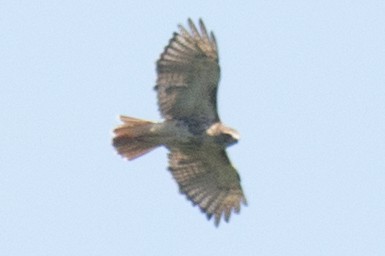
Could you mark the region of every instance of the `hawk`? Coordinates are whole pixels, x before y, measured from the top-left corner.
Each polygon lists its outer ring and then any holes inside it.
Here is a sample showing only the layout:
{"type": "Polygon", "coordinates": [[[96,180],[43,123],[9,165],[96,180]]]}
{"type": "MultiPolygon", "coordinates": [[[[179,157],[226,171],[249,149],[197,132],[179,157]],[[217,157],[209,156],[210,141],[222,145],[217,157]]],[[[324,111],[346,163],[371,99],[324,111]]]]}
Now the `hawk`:
{"type": "Polygon", "coordinates": [[[199,20],[199,31],[190,18],[188,21],[190,32],[179,24],[179,33],[175,32],[156,63],[157,79],[155,88],[157,95],[159,109],[164,120],[163,122],[153,122],[126,116],[119,117],[123,123],[114,130],[113,145],[120,155],[130,160],[137,158],[160,146],[168,148],[169,169],[179,186],[180,192],[201,209],[206,215],[209,220],[214,216],[214,222],[217,227],[222,217],[228,222],[232,211],[239,213],[241,204],[247,205],[246,199],[240,184],[240,178],[236,170],[232,165],[226,153],[226,148],[239,140],[239,133],[221,123],[217,110],[217,91],[220,75],[220,71],[217,44],[213,33],[208,33],[202,20],[199,20]]]}

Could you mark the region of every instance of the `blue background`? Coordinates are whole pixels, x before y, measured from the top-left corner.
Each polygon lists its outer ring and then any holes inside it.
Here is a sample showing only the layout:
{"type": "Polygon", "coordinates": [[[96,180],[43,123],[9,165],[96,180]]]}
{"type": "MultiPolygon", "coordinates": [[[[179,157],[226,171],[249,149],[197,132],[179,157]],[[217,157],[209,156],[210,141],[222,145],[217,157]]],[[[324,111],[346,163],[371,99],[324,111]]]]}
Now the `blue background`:
{"type": "Polygon", "coordinates": [[[88,1],[3,1],[0,7],[0,255],[296,255],[385,255],[385,1],[377,1],[88,1]],[[160,120],[153,88],[156,79],[155,62],[170,38],[178,23],[185,24],[189,16],[195,21],[202,16],[208,29],[214,31],[218,41],[222,74],[219,93],[219,110],[223,122],[240,131],[242,141],[228,150],[232,162],[239,171],[250,206],[242,208],[240,215],[233,215],[229,224],[222,223],[218,229],[182,196],[167,169],[166,149],[159,149],[132,162],[122,160],[111,146],[112,129],[119,124],[117,116],[121,114],[152,120],[160,120]]]}

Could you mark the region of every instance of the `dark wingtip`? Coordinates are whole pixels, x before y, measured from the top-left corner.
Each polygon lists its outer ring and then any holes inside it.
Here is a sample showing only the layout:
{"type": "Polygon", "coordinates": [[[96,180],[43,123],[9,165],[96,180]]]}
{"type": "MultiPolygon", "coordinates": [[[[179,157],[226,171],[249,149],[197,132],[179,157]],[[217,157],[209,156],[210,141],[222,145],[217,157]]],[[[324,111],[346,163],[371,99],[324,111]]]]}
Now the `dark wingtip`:
{"type": "Polygon", "coordinates": [[[214,222],[215,227],[217,227],[218,228],[220,223],[221,217],[222,216],[217,216],[216,214],[214,222]]]}

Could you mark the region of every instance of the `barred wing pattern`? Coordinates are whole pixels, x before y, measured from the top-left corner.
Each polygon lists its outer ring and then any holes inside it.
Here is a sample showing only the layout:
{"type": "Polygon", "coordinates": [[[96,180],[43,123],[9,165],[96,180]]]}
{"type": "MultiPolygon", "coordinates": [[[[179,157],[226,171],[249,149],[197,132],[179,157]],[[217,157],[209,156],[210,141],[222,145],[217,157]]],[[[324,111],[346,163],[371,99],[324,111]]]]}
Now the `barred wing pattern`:
{"type": "Polygon", "coordinates": [[[158,95],[158,103],[160,112],[165,119],[169,119],[180,120],[201,125],[212,123],[219,120],[216,100],[217,90],[220,74],[220,68],[218,62],[218,54],[216,41],[213,32],[209,35],[201,19],[199,21],[200,33],[190,19],[188,21],[191,32],[190,34],[183,26],[179,25],[180,33],[175,33],[166,47],[160,58],[157,62],[157,71],[158,75],[156,88],[158,95]]]}
{"type": "Polygon", "coordinates": [[[171,148],[169,155],[169,169],[179,186],[181,193],[186,194],[187,198],[192,201],[194,205],[198,205],[202,211],[206,214],[209,220],[213,215],[217,227],[223,215],[226,222],[228,222],[232,211],[239,213],[241,203],[247,204],[246,199],[241,188],[239,175],[236,170],[231,164],[224,150],[219,148],[171,148]]]}

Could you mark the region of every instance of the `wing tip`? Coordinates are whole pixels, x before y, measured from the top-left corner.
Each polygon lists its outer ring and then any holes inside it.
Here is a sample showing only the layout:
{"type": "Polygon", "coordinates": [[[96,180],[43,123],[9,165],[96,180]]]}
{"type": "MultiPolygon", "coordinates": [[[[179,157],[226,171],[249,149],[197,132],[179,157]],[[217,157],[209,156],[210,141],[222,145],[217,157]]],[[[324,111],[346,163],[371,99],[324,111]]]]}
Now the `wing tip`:
{"type": "Polygon", "coordinates": [[[201,205],[204,200],[205,196],[199,200],[194,196],[188,195],[180,186],[180,193],[185,194],[187,198],[192,204],[194,206],[198,206],[200,211],[205,214],[208,221],[214,218],[214,224],[217,228],[223,219],[227,223],[229,223],[233,212],[235,214],[240,214],[241,209],[241,205],[247,206],[248,204],[246,199],[243,194],[236,200],[229,204],[222,205],[220,204],[226,199],[220,200],[221,202],[216,202],[212,201],[206,205],[201,205]],[[211,209],[210,208],[217,203],[218,205],[211,209]]]}

